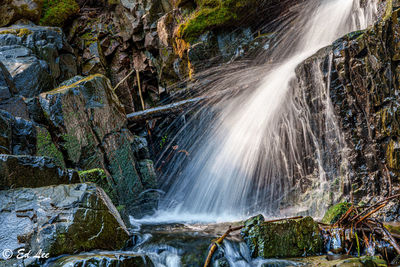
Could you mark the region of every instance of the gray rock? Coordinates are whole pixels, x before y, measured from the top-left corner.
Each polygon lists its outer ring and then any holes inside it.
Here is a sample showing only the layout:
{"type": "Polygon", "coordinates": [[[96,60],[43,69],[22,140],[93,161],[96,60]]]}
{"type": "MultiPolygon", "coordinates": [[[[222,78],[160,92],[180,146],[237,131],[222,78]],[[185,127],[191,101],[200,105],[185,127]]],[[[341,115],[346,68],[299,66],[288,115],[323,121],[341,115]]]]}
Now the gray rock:
{"type": "Polygon", "coordinates": [[[23,0],[2,0],[0,8],[0,14],[2,14],[0,21],[0,27],[9,25],[19,19],[25,18],[37,22],[39,21],[41,15],[42,3],[41,1],[23,0]]]}
{"type": "Polygon", "coordinates": [[[50,258],[65,254],[71,254],[95,249],[106,250],[116,250],[121,249],[129,238],[127,230],[114,206],[102,189],[97,187],[93,184],[76,184],[74,185],[65,185],[53,186],[31,189],[26,188],[13,190],[0,191],[0,248],[10,248],[17,256],[17,251],[21,249],[35,253],[41,249],[44,253],[49,253],[50,258]]]}
{"type": "Polygon", "coordinates": [[[51,185],[66,184],[79,182],[79,177],[76,171],[60,169],[51,158],[43,157],[29,156],[25,155],[21,156],[0,154],[0,190],[4,190],[12,188],[27,187],[33,188],[51,185]]]}

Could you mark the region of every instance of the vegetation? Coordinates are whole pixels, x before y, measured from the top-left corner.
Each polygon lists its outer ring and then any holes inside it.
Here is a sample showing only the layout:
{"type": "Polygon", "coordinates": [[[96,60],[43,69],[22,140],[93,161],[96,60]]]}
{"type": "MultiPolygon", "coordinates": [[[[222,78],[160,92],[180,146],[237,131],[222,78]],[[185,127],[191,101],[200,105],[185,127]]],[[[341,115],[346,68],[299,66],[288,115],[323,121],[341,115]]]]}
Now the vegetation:
{"type": "Polygon", "coordinates": [[[79,12],[79,6],[75,0],[45,0],[43,6],[42,17],[40,21],[41,26],[42,25],[55,26],[62,27],[68,19],[79,12]]]}
{"type": "Polygon", "coordinates": [[[194,13],[189,17],[187,21],[181,24],[178,30],[178,37],[179,37],[190,43],[206,31],[217,28],[230,26],[239,20],[243,19],[245,13],[244,9],[256,4],[256,0],[245,1],[247,0],[196,0],[198,7],[194,13]]]}
{"type": "Polygon", "coordinates": [[[329,209],[325,214],[322,220],[323,223],[330,224],[336,223],[342,216],[344,214],[348,211],[351,206],[351,204],[347,202],[343,202],[335,205],[330,208],[329,209]]]}

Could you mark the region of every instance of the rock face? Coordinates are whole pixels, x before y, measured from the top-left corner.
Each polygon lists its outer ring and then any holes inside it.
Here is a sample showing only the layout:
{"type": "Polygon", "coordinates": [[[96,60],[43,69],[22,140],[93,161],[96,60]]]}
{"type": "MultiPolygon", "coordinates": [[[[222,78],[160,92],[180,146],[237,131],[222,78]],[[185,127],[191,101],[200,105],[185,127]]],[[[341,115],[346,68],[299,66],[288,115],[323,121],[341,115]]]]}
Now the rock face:
{"type": "Polygon", "coordinates": [[[242,229],[242,235],[250,250],[252,257],[274,258],[297,257],[315,255],[323,251],[323,238],[320,236],[318,224],[310,217],[306,217],[298,220],[286,220],[278,222],[264,222],[262,215],[258,216],[254,217],[245,222],[245,228],[242,229]]]}
{"type": "MultiPolygon", "coordinates": [[[[333,45],[322,50],[297,68],[298,77],[309,77],[312,82],[313,66],[318,66],[325,77],[325,81],[329,82],[329,91],[325,92],[331,100],[337,120],[338,127],[344,136],[345,144],[347,148],[345,158],[349,162],[346,166],[348,174],[348,180],[343,186],[343,192],[348,195],[352,194],[358,202],[365,196],[369,196],[364,200],[368,201],[371,197],[388,195],[390,189],[393,193],[399,190],[400,154],[398,150],[398,140],[400,136],[398,117],[398,88],[400,83],[398,62],[400,49],[397,40],[400,35],[400,30],[398,18],[399,10],[395,10],[374,26],[367,30],[351,33],[336,41],[333,45]]],[[[309,87],[303,89],[307,96],[309,108],[313,114],[318,114],[322,111],[312,92],[318,89],[309,87]]],[[[388,220],[395,220],[399,215],[393,215],[398,209],[398,205],[390,208],[392,214],[388,220]]]]}
{"type": "MultiPolygon", "coordinates": [[[[155,174],[151,160],[144,162],[135,157],[135,151],[132,146],[137,138],[131,134],[127,128],[127,122],[123,107],[112,90],[109,80],[103,76],[99,74],[84,78],[78,76],[62,84],[62,86],[52,91],[40,95],[40,103],[54,136],[59,141],[60,149],[66,157],[65,161],[70,165],[85,170],[101,167],[112,177],[112,186],[118,196],[118,205],[125,205],[131,214],[138,214],[142,208],[139,204],[149,194],[138,195],[145,190],[156,187],[155,174]]],[[[156,203],[152,201],[146,201],[150,206],[156,203]]]]}
{"type": "Polygon", "coordinates": [[[68,171],[56,166],[52,159],[44,157],[24,156],[16,156],[0,154],[0,190],[4,190],[12,188],[27,187],[33,188],[52,185],[75,183],[79,182],[79,178],[77,172],[72,170],[68,171]]]}
{"type": "Polygon", "coordinates": [[[127,230],[114,206],[102,189],[89,182],[88,184],[61,185],[30,189],[26,188],[12,190],[0,191],[0,208],[2,215],[0,219],[0,247],[16,251],[23,248],[26,252],[30,250],[47,252],[53,257],[63,254],[69,254],[96,249],[111,250],[122,248],[129,237],[127,230]]]}

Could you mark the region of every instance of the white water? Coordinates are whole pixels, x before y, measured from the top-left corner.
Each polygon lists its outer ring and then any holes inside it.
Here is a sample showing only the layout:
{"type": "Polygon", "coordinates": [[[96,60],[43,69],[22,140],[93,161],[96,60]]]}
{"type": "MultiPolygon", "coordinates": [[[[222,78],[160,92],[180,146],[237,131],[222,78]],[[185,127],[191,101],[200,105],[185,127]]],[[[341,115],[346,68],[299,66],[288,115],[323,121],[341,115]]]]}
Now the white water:
{"type": "MultiPolygon", "coordinates": [[[[301,118],[306,111],[294,103],[293,96],[289,95],[294,86],[298,86],[294,80],[296,67],[307,58],[345,34],[355,30],[366,28],[375,18],[377,1],[367,0],[364,7],[360,6],[359,0],[311,0],[303,6],[296,19],[281,39],[275,54],[270,58],[282,58],[278,64],[267,66],[266,74],[260,86],[251,92],[246,92],[215,107],[219,112],[206,136],[201,139],[201,146],[191,153],[192,159],[182,172],[172,174],[173,184],[161,202],[158,213],[148,221],[230,221],[244,217],[256,212],[268,213],[277,208],[276,202],[292,193],[297,182],[294,178],[305,177],[312,182],[313,197],[307,197],[307,204],[299,203],[287,213],[294,213],[309,209],[312,202],[324,200],[323,192],[329,190],[328,183],[338,177],[327,177],[325,166],[322,159],[323,149],[308,116],[301,118]],[[303,155],[313,154],[317,167],[312,174],[306,172],[303,155]],[[294,125],[300,124],[300,135],[304,135],[305,142],[298,141],[299,132],[294,125]]],[[[322,73],[320,82],[325,99],[326,127],[335,127],[335,120],[330,105],[328,88],[322,79],[322,73]]],[[[331,138],[337,151],[343,151],[340,132],[334,129],[331,138]]],[[[341,166],[327,166],[336,170],[335,176],[339,176],[341,166]]]]}

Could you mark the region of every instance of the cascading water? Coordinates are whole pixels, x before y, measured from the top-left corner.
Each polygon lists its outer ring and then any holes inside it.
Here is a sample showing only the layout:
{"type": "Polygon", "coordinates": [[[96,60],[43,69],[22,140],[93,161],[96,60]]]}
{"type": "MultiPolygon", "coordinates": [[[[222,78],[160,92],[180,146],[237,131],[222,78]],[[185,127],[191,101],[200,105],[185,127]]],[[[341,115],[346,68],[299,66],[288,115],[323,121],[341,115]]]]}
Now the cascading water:
{"type": "MultiPolygon", "coordinates": [[[[327,83],[324,79],[320,69],[317,65],[312,74],[314,81],[313,89],[319,92],[319,100],[322,106],[323,120],[318,123],[312,121],[312,115],[306,104],[300,89],[302,85],[301,79],[296,79],[296,67],[309,57],[341,36],[354,30],[366,28],[375,18],[377,1],[367,0],[362,4],[357,0],[312,0],[302,4],[300,11],[284,30],[285,34],[280,37],[268,59],[275,63],[263,66],[264,77],[259,87],[223,100],[213,106],[212,114],[216,114],[208,129],[196,129],[196,135],[184,135],[186,148],[191,154],[191,160],[183,169],[175,168],[167,173],[165,179],[174,181],[160,203],[158,215],[178,220],[185,220],[185,213],[196,220],[213,220],[219,217],[229,221],[256,212],[270,213],[288,202],[292,206],[297,204],[296,213],[303,207],[309,210],[311,205],[316,199],[324,201],[324,192],[329,191],[329,181],[345,175],[341,166],[345,156],[340,134],[336,126],[329,98],[327,83]],[[330,157],[327,152],[338,154],[330,157]],[[198,131],[206,133],[199,136],[198,131]],[[311,188],[312,192],[304,193],[311,188]]],[[[256,75],[245,71],[237,74],[242,80],[251,79],[256,75]]]]}

